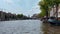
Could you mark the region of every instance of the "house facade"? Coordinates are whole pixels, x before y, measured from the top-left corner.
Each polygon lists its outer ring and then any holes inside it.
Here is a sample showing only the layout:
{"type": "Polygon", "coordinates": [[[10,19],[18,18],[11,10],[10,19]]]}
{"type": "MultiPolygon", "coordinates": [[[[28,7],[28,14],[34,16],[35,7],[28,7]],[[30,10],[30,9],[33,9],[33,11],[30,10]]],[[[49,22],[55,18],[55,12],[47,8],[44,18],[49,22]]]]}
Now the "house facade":
{"type": "MultiPolygon", "coordinates": [[[[52,10],[50,12],[50,17],[53,16],[57,17],[56,16],[56,7],[52,8],[52,10]]],[[[58,8],[58,17],[60,17],[60,5],[58,8]]]]}
{"type": "MultiPolygon", "coordinates": [[[[54,5],[54,9],[53,7],[52,10],[50,12],[50,17],[53,17],[51,16],[56,17],[56,13],[57,15],[56,11],[56,7],[54,5]]],[[[59,4],[58,11],[58,19],[60,19],[60,6],[59,4]]]]}
{"type": "Polygon", "coordinates": [[[5,14],[7,13],[0,11],[0,20],[5,20],[5,14]]]}
{"type": "Polygon", "coordinates": [[[17,19],[16,18],[16,14],[7,13],[2,11],[0,11],[0,21],[7,20],[17,19]]]}

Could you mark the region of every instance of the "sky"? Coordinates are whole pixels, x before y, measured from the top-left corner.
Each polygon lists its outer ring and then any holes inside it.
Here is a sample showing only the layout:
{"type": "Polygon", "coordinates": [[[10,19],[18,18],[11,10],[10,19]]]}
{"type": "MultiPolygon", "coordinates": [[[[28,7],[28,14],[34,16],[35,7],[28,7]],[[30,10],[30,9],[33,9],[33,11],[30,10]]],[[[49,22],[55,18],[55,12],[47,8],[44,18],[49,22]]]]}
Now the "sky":
{"type": "Polygon", "coordinates": [[[40,11],[38,4],[40,0],[0,0],[0,10],[3,10],[5,12],[10,12],[16,14],[23,14],[28,16],[29,14],[31,16],[36,13],[39,13],[40,11]]]}

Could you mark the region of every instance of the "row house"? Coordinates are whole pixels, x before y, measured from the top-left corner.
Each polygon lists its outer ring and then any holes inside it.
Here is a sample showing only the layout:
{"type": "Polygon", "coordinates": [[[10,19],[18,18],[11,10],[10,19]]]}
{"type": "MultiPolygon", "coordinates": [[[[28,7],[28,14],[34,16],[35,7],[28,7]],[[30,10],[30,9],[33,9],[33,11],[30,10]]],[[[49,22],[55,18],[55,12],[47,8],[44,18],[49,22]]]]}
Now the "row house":
{"type": "MultiPolygon", "coordinates": [[[[52,16],[56,17],[56,13],[57,15],[56,11],[56,7],[54,5],[54,10],[52,7],[52,10],[50,12],[50,18],[52,16]]],[[[59,4],[58,11],[58,18],[60,21],[60,6],[59,4]]]]}
{"type": "Polygon", "coordinates": [[[5,20],[5,12],[0,11],[0,20],[5,20]]]}
{"type": "Polygon", "coordinates": [[[1,11],[0,12],[0,21],[3,20],[1,21],[5,20],[9,20],[16,19],[16,15],[14,14],[8,13],[1,11]]]}

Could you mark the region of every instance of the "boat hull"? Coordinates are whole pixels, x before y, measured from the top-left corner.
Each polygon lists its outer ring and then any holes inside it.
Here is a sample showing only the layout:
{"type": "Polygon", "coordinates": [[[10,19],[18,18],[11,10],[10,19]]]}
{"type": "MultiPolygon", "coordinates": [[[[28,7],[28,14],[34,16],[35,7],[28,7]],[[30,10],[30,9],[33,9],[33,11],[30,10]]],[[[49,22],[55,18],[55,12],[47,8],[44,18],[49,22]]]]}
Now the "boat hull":
{"type": "Polygon", "coordinates": [[[52,25],[60,25],[60,21],[58,20],[51,19],[47,21],[52,25]]]}

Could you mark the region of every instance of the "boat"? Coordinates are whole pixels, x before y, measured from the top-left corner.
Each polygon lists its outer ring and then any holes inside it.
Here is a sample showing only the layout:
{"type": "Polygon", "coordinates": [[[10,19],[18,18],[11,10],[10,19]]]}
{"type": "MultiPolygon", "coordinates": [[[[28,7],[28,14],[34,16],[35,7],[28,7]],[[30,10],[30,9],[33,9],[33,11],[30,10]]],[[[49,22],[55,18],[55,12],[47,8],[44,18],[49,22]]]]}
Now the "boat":
{"type": "Polygon", "coordinates": [[[49,23],[52,25],[60,25],[60,20],[57,20],[53,18],[49,18],[48,20],[48,24],[49,23]]]}

